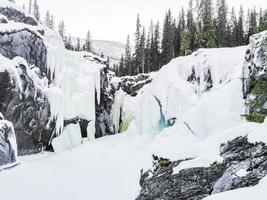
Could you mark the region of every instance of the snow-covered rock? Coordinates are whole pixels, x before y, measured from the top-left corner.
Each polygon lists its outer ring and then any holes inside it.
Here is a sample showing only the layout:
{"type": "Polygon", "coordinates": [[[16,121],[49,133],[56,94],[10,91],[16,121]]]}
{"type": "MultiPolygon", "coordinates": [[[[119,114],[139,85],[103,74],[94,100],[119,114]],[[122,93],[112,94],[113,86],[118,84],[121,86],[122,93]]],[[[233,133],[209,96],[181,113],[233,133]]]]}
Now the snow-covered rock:
{"type": "Polygon", "coordinates": [[[17,158],[17,146],[15,133],[14,128],[11,122],[4,120],[2,113],[0,113],[0,166],[3,165],[15,162],[17,158]]]}
{"type": "MultiPolygon", "coordinates": [[[[45,148],[51,148],[51,143],[53,139],[65,131],[64,121],[78,117],[87,123],[80,123],[84,135],[91,139],[114,133],[110,113],[112,100],[106,92],[108,85],[108,71],[106,67],[106,60],[96,55],[86,52],[74,52],[66,50],[62,38],[58,33],[43,26],[37,23],[32,23],[36,20],[25,13],[14,4],[7,1],[0,1],[0,7],[1,15],[8,23],[0,23],[0,87],[1,91],[0,100],[0,110],[14,125],[17,136],[19,155],[39,152],[45,148]]],[[[75,133],[79,136],[82,131],[75,133]]]]}
{"type": "Polygon", "coordinates": [[[246,116],[247,120],[256,122],[260,122],[262,123],[267,115],[266,103],[267,101],[267,52],[267,30],[258,34],[254,35],[250,38],[250,44],[248,47],[243,68],[243,94],[246,101],[247,109],[246,116]]]}
{"type": "Polygon", "coordinates": [[[39,144],[46,144],[50,141],[51,134],[48,133],[51,131],[47,125],[50,115],[50,108],[48,100],[43,91],[44,87],[48,82],[46,78],[40,79],[36,71],[38,72],[40,68],[34,68],[30,69],[26,61],[20,57],[16,57],[11,60],[0,55],[0,89],[1,93],[0,98],[0,109],[6,118],[12,122],[16,131],[19,154],[25,154],[38,152],[41,145],[39,144]]]}
{"type": "Polygon", "coordinates": [[[175,199],[180,200],[200,200],[210,195],[240,188],[257,185],[263,177],[267,175],[267,146],[263,143],[249,143],[246,137],[239,137],[221,146],[221,155],[223,158],[223,162],[219,163],[215,162],[208,167],[199,167],[180,170],[178,174],[174,172],[174,168],[180,165],[185,160],[180,160],[172,162],[168,165],[165,165],[162,159],[158,161],[159,163],[156,168],[152,171],[143,172],[141,175],[140,181],[142,189],[137,199],[138,200],[158,199],[165,200],[171,200],[175,199]]]}
{"type": "Polygon", "coordinates": [[[12,1],[5,0],[1,0],[0,3],[0,13],[8,18],[8,20],[12,20],[16,22],[20,22],[26,24],[32,25],[34,26],[38,25],[38,24],[37,20],[33,17],[27,14],[19,7],[14,3],[10,2],[12,1]]]}

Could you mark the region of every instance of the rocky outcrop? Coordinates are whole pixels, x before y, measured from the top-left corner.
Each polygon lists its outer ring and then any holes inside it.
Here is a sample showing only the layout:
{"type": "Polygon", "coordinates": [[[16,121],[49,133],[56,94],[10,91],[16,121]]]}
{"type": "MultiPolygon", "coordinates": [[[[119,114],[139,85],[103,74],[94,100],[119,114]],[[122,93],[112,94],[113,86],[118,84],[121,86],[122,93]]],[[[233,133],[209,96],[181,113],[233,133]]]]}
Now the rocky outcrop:
{"type": "Polygon", "coordinates": [[[0,166],[3,165],[15,162],[16,160],[17,155],[17,151],[16,138],[13,126],[11,122],[4,120],[4,118],[2,114],[0,112],[0,166]]]}
{"type": "Polygon", "coordinates": [[[239,137],[225,144],[221,145],[221,155],[223,158],[223,163],[214,163],[209,166],[211,167],[202,167],[186,169],[181,170],[179,173],[173,174],[174,168],[178,166],[184,160],[174,161],[169,165],[165,165],[164,162],[158,162],[153,171],[151,170],[141,174],[140,183],[142,188],[140,194],[137,198],[137,200],[171,200],[175,199],[180,200],[199,200],[213,194],[235,189],[257,185],[263,177],[267,175],[267,146],[263,143],[249,143],[247,137],[239,137]]]}
{"type": "Polygon", "coordinates": [[[42,77],[46,76],[47,72],[46,65],[47,67],[47,50],[42,39],[39,36],[32,32],[26,29],[23,29],[23,30],[11,32],[12,33],[0,33],[0,54],[1,54],[6,57],[12,59],[17,56],[23,57],[27,62],[28,64],[33,65],[39,68],[40,70],[40,77],[42,77]]]}
{"type": "Polygon", "coordinates": [[[132,96],[136,96],[138,93],[138,92],[143,86],[152,82],[152,79],[150,75],[148,74],[141,74],[134,76],[130,76],[122,77],[121,80],[121,87],[123,91],[132,96]]]}
{"type": "Polygon", "coordinates": [[[250,39],[250,44],[246,52],[245,63],[243,69],[243,91],[244,99],[246,99],[247,111],[246,116],[247,120],[257,122],[263,122],[267,114],[267,53],[266,55],[267,47],[267,31],[254,35],[250,39]]]}
{"type": "Polygon", "coordinates": [[[0,12],[1,14],[6,16],[9,19],[7,20],[12,20],[16,22],[20,22],[22,23],[31,25],[36,26],[38,25],[37,21],[33,18],[29,16],[26,16],[26,14],[18,10],[11,7],[0,7],[0,12]]]}
{"type": "Polygon", "coordinates": [[[44,148],[48,147],[50,139],[53,134],[54,128],[53,122],[49,123],[50,117],[50,106],[47,98],[45,95],[44,88],[53,79],[47,69],[47,50],[42,38],[44,31],[37,27],[38,23],[35,19],[27,15],[20,10],[13,7],[5,6],[7,7],[0,7],[0,12],[3,23],[20,22],[18,23],[13,23],[12,29],[3,29],[0,33],[0,49],[1,59],[6,60],[6,58],[12,59],[6,62],[2,62],[0,68],[6,70],[0,70],[0,111],[4,114],[5,118],[13,123],[17,139],[18,151],[18,155],[22,155],[40,152],[44,148]],[[21,59],[20,57],[24,58],[25,60],[21,59]]]}
{"type": "Polygon", "coordinates": [[[50,107],[48,101],[41,88],[38,88],[34,79],[33,78],[29,68],[23,64],[19,64],[14,67],[18,74],[16,77],[12,72],[8,71],[0,72],[0,110],[8,120],[12,122],[14,126],[17,138],[18,148],[18,154],[21,155],[39,152],[41,148],[46,146],[48,143],[52,134],[53,130],[49,128],[48,124],[50,116],[50,107]]]}

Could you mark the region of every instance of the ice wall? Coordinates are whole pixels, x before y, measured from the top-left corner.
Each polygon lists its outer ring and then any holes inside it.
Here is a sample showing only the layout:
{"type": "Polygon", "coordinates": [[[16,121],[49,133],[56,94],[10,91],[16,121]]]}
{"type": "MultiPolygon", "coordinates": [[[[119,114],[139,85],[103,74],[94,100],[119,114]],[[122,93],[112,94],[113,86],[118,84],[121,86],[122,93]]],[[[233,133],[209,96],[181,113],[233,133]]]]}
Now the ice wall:
{"type": "Polygon", "coordinates": [[[139,91],[137,96],[133,98],[136,103],[134,104],[135,110],[133,115],[135,119],[129,130],[131,132],[137,132],[141,134],[154,134],[158,131],[161,118],[160,108],[154,97],[155,96],[159,99],[162,105],[162,110],[166,120],[173,118],[177,119],[176,125],[178,133],[179,127],[184,127],[188,129],[198,137],[203,138],[218,133],[226,127],[231,127],[242,121],[241,116],[244,103],[242,97],[242,80],[241,82],[242,68],[246,47],[238,47],[236,48],[206,49],[201,49],[191,55],[174,59],[160,70],[154,77],[152,83],[146,85],[139,91]]]}

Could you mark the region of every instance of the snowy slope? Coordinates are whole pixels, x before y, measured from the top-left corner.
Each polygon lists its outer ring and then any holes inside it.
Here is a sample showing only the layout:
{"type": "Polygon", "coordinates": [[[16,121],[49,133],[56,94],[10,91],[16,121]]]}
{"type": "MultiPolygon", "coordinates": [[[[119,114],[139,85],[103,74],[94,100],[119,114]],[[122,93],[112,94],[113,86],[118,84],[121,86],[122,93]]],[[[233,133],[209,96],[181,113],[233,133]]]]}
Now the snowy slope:
{"type": "MultiPolygon", "coordinates": [[[[113,62],[117,62],[121,59],[121,55],[125,53],[125,44],[121,42],[116,41],[98,40],[92,40],[92,46],[93,52],[99,55],[100,55],[103,53],[105,57],[109,57],[113,62]]],[[[79,38],[73,37],[72,40],[72,44],[75,46],[77,43],[77,39],[79,38]]],[[[84,39],[80,39],[81,47],[85,42],[85,40],[84,39]]]]}
{"type": "Polygon", "coordinates": [[[114,60],[120,60],[121,56],[121,55],[125,53],[125,44],[124,44],[120,42],[113,41],[97,40],[93,40],[92,43],[92,47],[95,53],[99,54],[100,56],[102,53],[107,57],[109,57],[114,60]]]}

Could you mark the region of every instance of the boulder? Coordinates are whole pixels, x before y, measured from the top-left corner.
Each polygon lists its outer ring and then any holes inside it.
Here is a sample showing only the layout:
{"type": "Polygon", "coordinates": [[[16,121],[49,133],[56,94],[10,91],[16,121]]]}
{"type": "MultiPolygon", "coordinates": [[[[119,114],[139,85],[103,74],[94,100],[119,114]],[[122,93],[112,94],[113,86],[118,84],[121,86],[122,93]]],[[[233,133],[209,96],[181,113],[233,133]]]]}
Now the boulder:
{"type": "Polygon", "coordinates": [[[37,26],[38,24],[37,20],[32,17],[28,16],[24,13],[19,10],[15,9],[11,7],[0,7],[0,13],[8,18],[8,20],[12,20],[16,22],[19,22],[27,24],[34,26],[37,26]]]}
{"type": "Polygon", "coordinates": [[[173,173],[173,169],[179,165],[183,160],[173,162],[167,166],[157,165],[154,169],[141,174],[140,183],[142,189],[139,196],[135,199],[140,200],[174,200],[172,199],[181,200],[200,200],[210,195],[230,190],[246,187],[253,186],[259,183],[262,178],[267,175],[267,146],[263,143],[249,143],[247,137],[239,137],[225,144],[221,145],[221,155],[223,158],[223,163],[214,163],[209,166],[211,167],[201,167],[185,169],[182,170],[178,173],[173,173]]]}
{"type": "MultiPolygon", "coordinates": [[[[50,118],[50,106],[48,100],[43,91],[41,87],[38,88],[37,79],[35,79],[28,66],[21,63],[18,63],[9,70],[5,70],[0,73],[0,111],[4,114],[5,118],[13,123],[17,138],[18,148],[18,154],[22,155],[40,152],[42,148],[48,146],[51,136],[53,132],[53,126],[47,126],[50,118]]],[[[0,66],[1,68],[6,66],[0,66]]]]}
{"type": "Polygon", "coordinates": [[[2,113],[0,113],[0,166],[2,165],[9,164],[15,162],[16,162],[17,154],[17,149],[16,138],[14,128],[11,122],[4,120],[2,113]]]}

